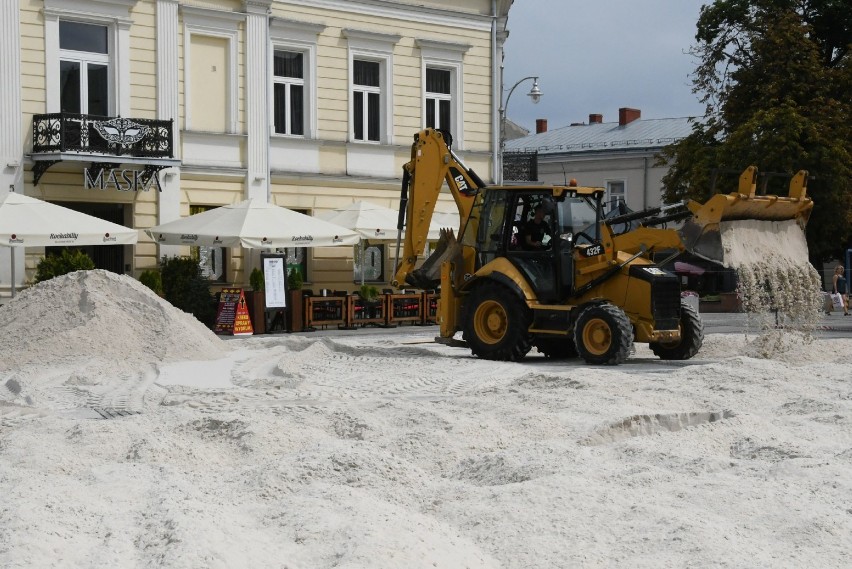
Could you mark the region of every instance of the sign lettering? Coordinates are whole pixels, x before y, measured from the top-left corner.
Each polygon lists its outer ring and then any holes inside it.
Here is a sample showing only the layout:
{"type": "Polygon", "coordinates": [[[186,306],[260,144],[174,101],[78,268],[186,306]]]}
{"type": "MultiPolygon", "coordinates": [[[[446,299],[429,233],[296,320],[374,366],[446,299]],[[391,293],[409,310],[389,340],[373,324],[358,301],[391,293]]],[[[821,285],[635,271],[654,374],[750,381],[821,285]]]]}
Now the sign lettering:
{"type": "Polygon", "coordinates": [[[107,188],[114,189],[118,191],[149,191],[154,185],[160,193],[163,191],[158,173],[154,173],[145,182],[144,175],[144,171],[129,169],[112,169],[108,170],[104,169],[96,169],[96,174],[94,177],[88,168],[84,168],[84,189],[93,189],[106,190],[107,188]]]}

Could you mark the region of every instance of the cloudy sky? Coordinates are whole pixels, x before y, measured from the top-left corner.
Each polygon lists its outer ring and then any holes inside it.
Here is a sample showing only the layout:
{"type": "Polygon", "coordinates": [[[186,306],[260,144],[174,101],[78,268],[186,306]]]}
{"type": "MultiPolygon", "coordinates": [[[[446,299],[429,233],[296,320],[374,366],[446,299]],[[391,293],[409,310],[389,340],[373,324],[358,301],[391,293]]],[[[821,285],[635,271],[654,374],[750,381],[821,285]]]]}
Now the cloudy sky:
{"type": "Polygon", "coordinates": [[[526,95],[533,84],[530,79],[517,87],[508,102],[508,118],[534,132],[536,118],[547,118],[549,130],[574,122],[587,122],[589,113],[601,113],[605,122],[617,121],[619,107],[640,108],[643,118],[664,118],[702,115],[703,107],[691,90],[691,75],[696,66],[695,59],[686,52],[694,42],[695,28],[701,6],[710,0],[515,0],[509,14],[508,26],[510,34],[505,46],[504,76],[506,95],[517,80],[530,75],[538,75],[543,96],[539,104],[533,105],[526,95]]]}

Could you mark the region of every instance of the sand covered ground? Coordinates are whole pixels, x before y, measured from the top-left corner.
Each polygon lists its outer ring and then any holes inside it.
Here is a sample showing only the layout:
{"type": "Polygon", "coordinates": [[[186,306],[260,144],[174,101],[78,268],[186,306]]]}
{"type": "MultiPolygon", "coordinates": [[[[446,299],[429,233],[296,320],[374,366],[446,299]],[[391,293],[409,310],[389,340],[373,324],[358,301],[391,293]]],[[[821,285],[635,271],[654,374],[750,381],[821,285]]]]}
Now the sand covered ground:
{"type": "Polygon", "coordinates": [[[807,341],[793,335],[768,342],[739,334],[709,335],[697,357],[687,362],[662,362],[641,344],[625,366],[595,368],[580,361],[557,362],[532,354],[520,364],[473,359],[467,350],[434,344],[435,327],[406,327],[381,332],[263,336],[222,340],[127,277],[89,270],[28,289],[0,310],[0,560],[1,567],[338,568],[777,567],[848,567],[852,541],[852,339],[807,341]]]}

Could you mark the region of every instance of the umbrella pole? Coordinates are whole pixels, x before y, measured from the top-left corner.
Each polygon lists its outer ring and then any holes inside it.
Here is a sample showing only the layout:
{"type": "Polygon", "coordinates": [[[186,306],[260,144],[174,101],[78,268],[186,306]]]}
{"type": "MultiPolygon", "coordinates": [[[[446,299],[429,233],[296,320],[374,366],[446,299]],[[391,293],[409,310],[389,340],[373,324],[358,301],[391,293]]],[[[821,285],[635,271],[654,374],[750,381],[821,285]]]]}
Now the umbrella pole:
{"type": "Polygon", "coordinates": [[[16,293],[15,286],[15,247],[10,247],[11,269],[11,297],[14,298],[16,293]]]}
{"type": "Polygon", "coordinates": [[[363,287],[365,283],[364,257],[364,241],[363,236],[359,241],[360,252],[360,256],[359,260],[360,264],[361,280],[361,286],[363,287]]]}

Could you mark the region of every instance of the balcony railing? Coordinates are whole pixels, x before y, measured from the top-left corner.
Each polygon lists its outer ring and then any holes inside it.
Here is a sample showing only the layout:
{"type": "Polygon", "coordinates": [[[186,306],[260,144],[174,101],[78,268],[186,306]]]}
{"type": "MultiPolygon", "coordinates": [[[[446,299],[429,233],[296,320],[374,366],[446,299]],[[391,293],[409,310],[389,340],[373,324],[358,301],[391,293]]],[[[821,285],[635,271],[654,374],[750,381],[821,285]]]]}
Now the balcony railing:
{"type": "Polygon", "coordinates": [[[173,139],[173,120],[131,119],[62,112],[49,114],[35,115],[33,119],[33,154],[71,153],[96,154],[107,156],[139,157],[144,158],[174,158],[173,139]]]}
{"type": "Polygon", "coordinates": [[[117,168],[120,163],[127,162],[144,165],[144,179],[148,180],[162,169],[179,164],[179,160],[174,159],[173,134],[173,120],[131,119],[62,112],[50,114],[35,115],[33,119],[33,183],[37,186],[43,174],[54,164],[67,160],[92,162],[92,167],[101,171],[107,168],[117,168]]]}
{"type": "Polygon", "coordinates": [[[509,152],[503,154],[503,178],[506,181],[521,182],[530,182],[538,180],[538,157],[537,153],[509,152]]]}

